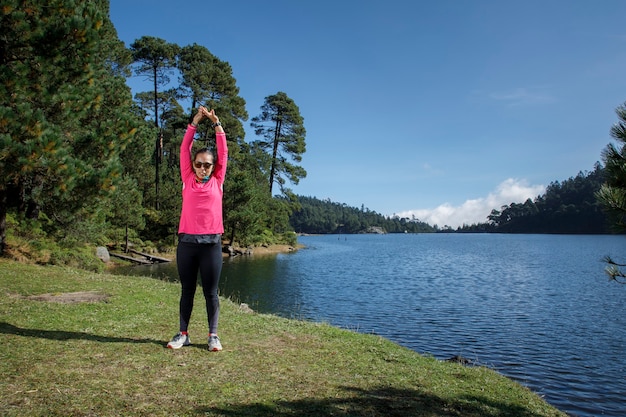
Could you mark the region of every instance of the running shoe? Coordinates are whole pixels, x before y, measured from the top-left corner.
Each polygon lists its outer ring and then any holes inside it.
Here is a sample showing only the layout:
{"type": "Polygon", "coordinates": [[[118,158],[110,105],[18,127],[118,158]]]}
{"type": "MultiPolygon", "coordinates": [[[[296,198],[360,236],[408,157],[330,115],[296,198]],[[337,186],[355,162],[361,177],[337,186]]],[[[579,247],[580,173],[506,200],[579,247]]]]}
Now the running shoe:
{"type": "Polygon", "coordinates": [[[217,352],[222,350],[222,346],[219,337],[215,335],[211,335],[208,340],[208,345],[209,351],[217,352]]]}
{"type": "Polygon", "coordinates": [[[174,349],[178,349],[184,346],[189,346],[190,344],[190,339],[188,335],[185,335],[180,332],[178,332],[167,345],[167,348],[174,349]]]}

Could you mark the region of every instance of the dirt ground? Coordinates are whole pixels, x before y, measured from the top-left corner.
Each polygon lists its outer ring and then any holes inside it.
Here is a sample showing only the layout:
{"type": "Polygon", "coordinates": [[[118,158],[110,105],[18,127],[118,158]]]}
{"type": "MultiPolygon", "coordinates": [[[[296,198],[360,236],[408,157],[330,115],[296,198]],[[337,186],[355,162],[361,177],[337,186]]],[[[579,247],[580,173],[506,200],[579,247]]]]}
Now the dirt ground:
{"type": "Polygon", "coordinates": [[[64,303],[98,302],[106,301],[109,297],[105,294],[91,291],[82,291],[84,292],[59,293],[51,294],[51,293],[29,296],[24,298],[36,301],[40,301],[64,303]]]}

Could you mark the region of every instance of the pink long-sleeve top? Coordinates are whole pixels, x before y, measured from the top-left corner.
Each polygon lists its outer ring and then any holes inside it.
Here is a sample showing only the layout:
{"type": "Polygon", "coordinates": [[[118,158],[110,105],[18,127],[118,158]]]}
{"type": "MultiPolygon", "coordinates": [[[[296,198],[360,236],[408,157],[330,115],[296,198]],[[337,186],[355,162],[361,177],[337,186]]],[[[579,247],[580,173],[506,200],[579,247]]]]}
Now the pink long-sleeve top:
{"type": "Polygon", "coordinates": [[[225,132],[216,132],[217,161],[214,161],[214,169],[209,180],[204,183],[196,181],[196,176],[192,166],[191,151],[196,128],[190,124],[187,128],[180,149],[180,167],[182,182],[182,208],[178,233],[199,235],[212,234],[224,234],[222,206],[223,186],[226,170],[228,154],[225,132]]]}

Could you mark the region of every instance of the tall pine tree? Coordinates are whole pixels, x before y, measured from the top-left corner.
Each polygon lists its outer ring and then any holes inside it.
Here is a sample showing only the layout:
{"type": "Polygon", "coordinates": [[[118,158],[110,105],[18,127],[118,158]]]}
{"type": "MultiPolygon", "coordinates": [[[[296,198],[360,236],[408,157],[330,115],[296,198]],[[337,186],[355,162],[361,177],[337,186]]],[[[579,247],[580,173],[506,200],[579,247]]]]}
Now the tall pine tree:
{"type": "Polygon", "coordinates": [[[269,190],[269,194],[272,195],[273,186],[276,182],[281,188],[281,192],[285,193],[283,187],[287,180],[296,185],[300,179],[306,177],[306,171],[301,166],[294,164],[302,161],[302,155],[306,150],[304,120],[296,103],[283,92],[279,92],[266,98],[264,103],[261,107],[262,113],[252,119],[251,125],[255,130],[255,134],[264,138],[253,142],[256,147],[269,155],[269,159],[264,157],[261,161],[261,165],[267,170],[269,190]]]}
{"type": "MultiPolygon", "coordinates": [[[[169,43],[162,39],[149,36],[144,36],[134,42],[131,46],[132,55],[134,60],[138,65],[135,69],[136,74],[144,76],[153,83],[153,111],[155,128],[159,131],[159,87],[166,85],[170,82],[170,75],[172,70],[176,68],[176,57],[180,50],[179,46],[173,43],[169,43]]],[[[160,167],[162,160],[162,133],[160,130],[155,139],[155,150],[154,154],[155,172],[155,200],[154,205],[157,210],[159,209],[160,167]]]]}

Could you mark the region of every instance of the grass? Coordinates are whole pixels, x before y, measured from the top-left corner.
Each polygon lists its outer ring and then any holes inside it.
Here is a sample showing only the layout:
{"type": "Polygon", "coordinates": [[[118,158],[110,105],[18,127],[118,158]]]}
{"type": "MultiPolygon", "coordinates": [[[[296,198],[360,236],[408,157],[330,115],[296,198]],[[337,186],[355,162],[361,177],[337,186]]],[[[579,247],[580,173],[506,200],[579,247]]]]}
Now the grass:
{"type": "Polygon", "coordinates": [[[63,267],[31,265],[0,259],[0,416],[15,416],[360,416],[565,416],[528,389],[485,367],[466,367],[420,355],[378,336],[360,334],[328,325],[246,312],[230,300],[222,299],[220,330],[224,351],[213,354],[206,349],[206,318],[202,294],[198,292],[190,334],[193,345],[179,350],[168,350],[164,346],[177,329],[178,284],[146,278],[93,273],[63,267]],[[62,294],[88,292],[107,297],[101,301],[64,303],[52,301],[62,294]]]}

